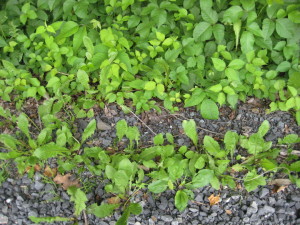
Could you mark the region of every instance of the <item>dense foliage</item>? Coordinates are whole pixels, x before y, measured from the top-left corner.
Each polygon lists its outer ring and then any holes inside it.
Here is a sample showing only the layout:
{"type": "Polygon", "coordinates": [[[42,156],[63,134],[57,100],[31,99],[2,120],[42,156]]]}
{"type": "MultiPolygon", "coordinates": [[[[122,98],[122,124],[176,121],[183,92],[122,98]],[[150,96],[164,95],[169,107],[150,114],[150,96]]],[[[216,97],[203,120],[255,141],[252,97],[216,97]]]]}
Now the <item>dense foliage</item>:
{"type": "MultiPolygon", "coordinates": [[[[218,107],[227,104],[234,108],[239,100],[244,101],[249,95],[270,100],[270,111],[280,110],[292,112],[300,125],[300,55],[300,5],[298,0],[231,0],[148,0],[6,0],[0,7],[0,101],[15,101],[17,109],[21,111],[23,102],[30,97],[40,102],[38,113],[41,123],[37,127],[23,111],[16,116],[0,105],[0,115],[6,125],[17,126],[18,130],[14,135],[0,134],[0,141],[4,150],[1,154],[0,183],[5,173],[3,165],[11,159],[16,163],[19,173],[34,174],[34,165],[44,166],[49,158],[56,157],[60,174],[72,171],[81,172],[86,168],[97,177],[111,180],[105,188],[107,192],[116,194],[126,202],[86,206],[87,199],[84,192],[78,187],[69,187],[67,191],[75,205],[74,214],[77,218],[83,210],[102,218],[109,215],[116,209],[123,205],[124,213],[117,224],[125,224],[130,214],[140,214],[141,208],[138,204],[130,202],[130,191],[147,187],[152,193],[160,193],[168,189],[176,190],[175,205],[181,211],[185,209],[189,200],[193,198],[192,190],[209,184],[217,190],[222,184],[235,189],[237,183],[234,172],[245,174],[243,181],[246,190],[251,191],[266,183],[265,174],[281,171],[287,174],[292,182],[300,186],[298,157],[291,154],[293,145],[300,141],[296,134],[291,134],[277,142],[288,149],[288,155],[284,162],[276,162],[280,150],[263,139],[270,127],[268,121],[263,122],[257,133],[247,137],[228,131],[221,144],[208,135],[200,145],[194,120],[184,121],[182,125],[185,133],[192,141],[194,148],[175,145],[172,134],[160,134],[154,137],[152,147],[146,148],[139,146],[140,133],[137,127],[131,127],[122,119],[116,126],[118,141],[127,138],[130,142],[122,154],[114,154],[98,147],[83,148],[82,145],[95,133],[96,121],[92,119],[78,141],[74,136],[72,122],[77,118],[94,117],[94,106],[115,102],[128,112],[126,99],[135,108],[136,113],[153,108],[159,110],[156,101],[162,101],[165,108],[171,111],[178,110],[176,103],[183,102],[185,107],[196,106],[204,119],[217,119],[219,115],[218,107]],[[36,136],[29,129],[30,124],[35,125],[39,131],[36,136]],[[69,115],[66,120],[60,119],[57,115],[62,111],[69,115]],[[237,148],[245,150],[246,155],[237,154],[237,148]],[[143,183],[145,171],[151,180],[143,183]],[[265,170],[262,174],[258,174],[259,169],[265,170]]],[[[32,218],[34,222],[67,221],[71,218],[54,217],[32,218]]]]}

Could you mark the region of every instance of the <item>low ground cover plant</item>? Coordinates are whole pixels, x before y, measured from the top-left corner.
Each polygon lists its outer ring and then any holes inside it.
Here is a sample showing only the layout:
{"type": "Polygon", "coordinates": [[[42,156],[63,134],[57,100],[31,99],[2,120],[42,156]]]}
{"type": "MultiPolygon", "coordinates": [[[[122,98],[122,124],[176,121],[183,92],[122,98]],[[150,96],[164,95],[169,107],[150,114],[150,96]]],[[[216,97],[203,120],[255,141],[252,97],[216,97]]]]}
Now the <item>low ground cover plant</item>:
{"type": "Polygon", "coordinates": [[[216,141],[213,136],[206,136],[200,141],[194,120],[185,120],[182,124],[183,129],[193,146],[177,146],[171,133],[156,135],[153,139],[153,146],[145,148],[140,145],[140,132],[137,127],[128,125],[124,119],[116,124],[117,142],[126,139],[128,144],[121,154],[97,147],[86,147],[86,143],[96,131],[95,105],[103,107],[108,103],[117,103],[123,110],[138,113],[152,109],[160,111],[157,103],[162,103],[165,108],[173,112],[178,110],[178,103],[183,103],[184,107],[196,107],[204,119],[219,119],[219,107],[226,104],[234,108],[239,101],[244,101],[250,96],[266,99],[270,104],[267,113],[277,110],[288,111],[294,115],[296,122],[300,125],[300,69],[299,65],[300,17],[300,3],[296,0],[200,0],[116,0],[112,1],[82,0],[5,0],[0,7],[0,97],[2,102],[15,104],[16,111],[11,111],[6,107],[0,105],[1,126],[9,127],[14,134],[0,133],[0,184],[7,177],[6,166],[14,162],[19,173],[33,175],[37,167],[46,168],[49,159],[56,159],[59,173],[64,174],[72,171],[79,174],[85,170],[102,179],[110,180],[104,191],[117,195],[118,199],[114,204],[86,205],[87,199],[83,188],[76,185],[64,186],[74,203],[74,218],[51,217],[43,218],[31,217],[33,222],[49,222],[75,220],[83,211],[102,218],[121,208],[124,212],[116,224],[125,224],[130,215],[141,213],[142,207],[131,200],[136,191],[146,188],[151,192],[158,194],[169,189],[176,191],[175,206],[182,212],[193,197],[193,190],[208,185],[218,190],[223,186],[234,188],[241,181],[247,191],[252,191],[261,185],[266,185],[266,179],[279,172],[286,174],[293,183],[300,187],[299,171],[300,165],[298,156],[293,155],[293,146],[300,141],[298,134],[290,134],[274,143],[265,141],[264,137],[270,128],[269,121],[264,121],[258,131],[247,137],[228,130],[222,141],[216,141]],[[32,99],[39,104],[38,111],[39,124],[35,124],[22,108],[27,99],[32,99]],[[91,118],[80,138],[74,136],[74,121],[79,118],[91,118]],[[287,149],[287,155],[283,161],[278,160],[281,145],[287,149]],[[62,112],[67,116],[63,119],[59,116],[62,112]],[[144,183],[145,177],[150,178],[144,183]]]}

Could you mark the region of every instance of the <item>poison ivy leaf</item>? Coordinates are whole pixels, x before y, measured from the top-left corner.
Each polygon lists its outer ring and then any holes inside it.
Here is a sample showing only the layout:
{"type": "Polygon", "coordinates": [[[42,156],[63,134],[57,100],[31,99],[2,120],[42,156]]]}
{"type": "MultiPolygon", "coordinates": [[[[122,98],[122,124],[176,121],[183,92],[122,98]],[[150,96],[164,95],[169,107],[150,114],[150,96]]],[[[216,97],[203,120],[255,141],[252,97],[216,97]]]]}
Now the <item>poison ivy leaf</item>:
{"type": "Polygon", "coordinates": [[[241,36],[241,41],[240,39],[241,45],[241,49],[244,54],[245,54],[253,50],[254,48],[254,44],[255,40],[253,34],[247,31],[244,31],[241,36]]]}
{"type": "Polygon", "coordinates": [[[218,107],[215,102],[209,99],[205,99],[202,103],[200,108],[202,117],[206,119],[218,119],[219,117],[219,111],[218,107]]]}
{"type": "Polygon", "coordinates": [[[187,207],[189,198],[188,199],[188,195],[183,191],[185,190],[179,190],[176,192],[175,199],[175,205],[177,209],[181,212],[182,211],[187,207]]]}
{"type": "Polygon", "coordinates": [[[203,41],[208,40],[211,36],[212,32],[212,28],[210,24],[206,22],[201,22],[195,26],[193,33],[193,38],[197,40],[197,39],[201,39],[203,41]]]}
{"type": "Polygon", "coordinates": [[[225,28],[224,25],[220,24],[215,24],[213,27],[213,34],[218,44],[222,43],[222,42],[224,39],[225,32],[225,28]]]}
{"type": "Polygon", "coordinates": [[[89,89],[89,77],[87,73],[83,70],[79,69],[81,70],[78,70],[77,75],[77,79],[78,83],[82,84],[86,89],[89,89]]]}
{"type": "Polygon", "coordinates": [[[165,180],[160,180],[154,181],[148,185],[149,192],[150,191],[154,193],[159,193],[163,192],[167,189],[168,185],[168,181],[164,179],[165,180]]]}
{"type": "Polygon", "coordinates": [[[182,126],[186,135],[192,140],[194,145],[197,146],[198,144],[198,137],[196,127],[195,121],[193,120],[185,120],[182,122],[182,126]]]}
{"type": "Polygon", "coordinates": [[[243,60],[239,59],[235,59],[233,60],[229,63],[228,67],[233,69],[238,70],[242,68],[244,68],[242,67],[246,64],[245,63],[243,60]]]}
{"type": "Polygon", "coordinates": [[[70,196],[70,201],[74,202],[74,206],[75,210],[74,214],[75,216],[79,216],[81,214],[82,210],[85,210],[86,208],[86,204],[84,203],[88,201],[88,200],[85,193],[78,188],[73,186],[72,186],[68,188],[67,191],[70,196]]]}
{"type": "Polygon", "coordinates": [[[72,21],[68,21],[64,23],[63,23],[61,27],[59,35],[56,37],[56,41],[58,41],[58,42],[65,38],[69,37],[76,33],[78,31],[79,27],[77,23],[72,21]]]}
{"type": "Polygon", "coordinates": [[[212,58],[213,63],[216,70],[219,71],[224,71],[226,67],[226,63],[222,60],[217,58],[212,58]]]}
{"type": "Polygon", "coordinates": [[[262,32],[264,39],[266,39],[270,37],[273,33],[275,29],[275,23],[271,20],[267,18],[263,20],[262,31],[262,32]]]}
{"type": "Polygon", "coordinates": [[[81,143],[84,143],[89,137],[93,135],[96,129],[96,120],[94,119],[92,120],[91,120],[83,132],[82,136],[81,143]]]}
{"type": "Polygon", "coordinates": [[[294,34],[295,27],[294,25],[289,19],[285,18],[281,18],[276,20],[276,31],[278,34],[280,36],[284,38],[292,38],[294,34]]]}
{"type": "Polygon", "coordinates": [[[88,213],[90,213],[94,215],[99,218],[103,218],[112,215],[115,209],[119,207],[119,204],[109,204],[103,203],[99,206],[95,203],[88,207],[88,213]]]}
{"type": "Polygon", "coordinates": [[[253,171],[249,171],[244,179],[244,184],[247,191],[250,192],[254,190],[259,186],[262,185],[262,186],[266,185],[266,181],[264,177],[260,175],[259,176],[255,170],[251,170],[253,171]]]}

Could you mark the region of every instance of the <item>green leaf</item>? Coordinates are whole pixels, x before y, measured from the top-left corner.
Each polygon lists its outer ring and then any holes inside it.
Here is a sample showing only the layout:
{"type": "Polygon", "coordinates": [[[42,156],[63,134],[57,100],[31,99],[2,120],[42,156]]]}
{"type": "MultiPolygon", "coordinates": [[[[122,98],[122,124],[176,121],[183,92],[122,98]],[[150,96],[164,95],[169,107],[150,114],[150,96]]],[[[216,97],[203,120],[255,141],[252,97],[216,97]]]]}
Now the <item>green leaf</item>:
{"type": "Polygon", "coordinates": [[[196,127],[195,121],[193,120],[185,120],[182,122],[182,126],[186,135],[190,138],[195,146],[199,145],[198,144],[198,137],[196,127]]]}
{"type": "Polygon", "coordinates": [[[201,41],[203,41],[207,40],[211,37],[212,33],[212,28],[210,24],[206,22],[201,22],[195,26],[193,33],[193,38],[197,40],[197,39],[201,39],[201,41]]]}
{"type": "Polygon", "coordinates": [[[158,193],[156,194],[163,192],[167,189],[168,185],[168,181],[164,179],[165,180],[160,180],[154,181],[148,185],[149,192],[150,191],[154,193],[158,193]]]}
{"type": "Polygon", "coordinates": [[[146,90],[151,91],[155,89],[156,87],[156,83],[153,81],[148,81],[145,83],[144,90],[146,90]]]}
{"type": "Polygon", "coordinates": [[[239,6],[233,6],[231,7],[224,12],[223,16],[223,20],[225,23],[229,23],[232,24],[236,22],[242,17],[244,13],[242,8],[239,6]]]}
{"type": "Polygon", "coordinates": [[[193,177],[192,182],[192,188],[194,188],[194,189],[203,187],[209,184],[214,174],[214,172],[212,170],[208,169],[204,169],[202,170],[201,170],[193,177]]]}
{"type": "Polygon", "coordinates": [[[282,62],[277,66],[276,71],[281,72],[287,72],[291,67],[291,63],[287,61],[284,61],[282,62]]]}
{"type": "Polygon", "coordinates": [[[268,120],[267,120],[263,121],[263,122],[259,128],[258,132],[256,133],[262,137],[266,135],[270,128],[270,124],[268,120]]]}
{"type": "Polygon", "coordinates": [[[116,125],[116,133],[119,140],[121,140],[124,136],[125,135],[126,135],[128,127],[127,124],[126,120],[122,119],[123,120],[119,120],[116,125]]]}
{"type": "Polygon", "coordinates": [[[240,39],[241,45],[241,49],[244,54],[245,54],[253,50],[254,48],[254,44],[255,40],[253,34],[247,31],[244,31],[241,36],[241,41],[240,39]]]}
{"type": "Polygon", "coordinates": [[[56,157],[57,155],[65,153],[69,153],[71,151],[64,147],[62,147],[57,145],[52,142],[38,148],[33,152],[33,156],[34,156],[42,160],[45,160],[52,157],[56,157]]]}
{"type": "Polygon", "coordinates": [[[92,55],[94,54],[94,48],[93,43],[89,37],[88,36],[84,36],[83,39],[84,46],[85,46],[88,52],[92,55]]]}
{"type": "Polygon", "coordinates": [[[244,67],[245,63],[243,60],[239,59],[235,59],[233,60],[229,63],[228,67],[233,69],[238,70],[244,67]]]}
{"type": "Polygon", "coordinates": [[[18,118],[17,120],[18,122],[18,128],[26,135],[28,139],[31,139],[29,131],[29,124],[26,114],[22,113],[21,113],[18,118]]]}
{"type": "Polygon", "coordinates": [[[244,184],[247,191],[250,192],[254,190],[259,186],[262,185],[262,186],[266,185],[266,181],[264,177],[257,174],[258,173],[254,170],[250,171],[249,171],[244,179],[244,184]]]}
{"type": "Polygon", "coordinates": [[[175,199],[175,205],[177,209],[181,212],[187,207],[189,198],[188,197],[188,196],[184,190],[179,190],[176,192],[175,199]]]}
{"type": "Polygon", "coordinates": [[[263,20],[262,31],[262,32],[264,39],[266,39],[270,37],[273,33],[275,29],[275,23],[271,20],[267,18],[263,20]]]}
{"type": "Polygon", "coordinates": [[[121,216],[115,224],[116,225],[127,225],[127,222],[130,215],[130,212],[128,208],[126,208],[123,212],[121,216]]]}
{"type": "Polygon", "coordinates": [[[138,215],[142,213],[142,206],[138,203],[130,203],[130,206],[129,204],[128,209],[131,214],[138,215]]]}
{"type": "Polygon", "coordinates": [[[125,188],[128,186],[129,178],[129,177],[126,172],[127,171],[119,170],[113,175],[113,180],[116,185],[117,186],[121,188],[125,188]]]}
{"type": "Polygon", "coordinates": [[[140,22],[140,18],[141,19],[139,16],[135,15],[131,15],[128,21],[128,28],[132,28],[137,26],[140,22]]]}
{"type": "Polygon", "coordinates": [[[224,141],[226,150],[230,152],[231,156],[232,159],[233,157],[233,155],[236,148],[236,144],[238,143],[239,137],[237,133],[236,132],[228,131],[227,131],[224,137],[224,141]]]}
{"type": "Polygon", "coordinates": [[[276,30],[277,34],[283,38],[292,38],[295,32],[295,25],[289,19],[285,18],[281,18],[276,20],[276,30]]]}
{"type": "Polygon", "coordinates": [[[218,44],[222,43],[222,42],[224,39],[225,32],[225,28],[224,25],[220,24],[215,24],[213,27],[213,34],[218,44]]]}
{"type": "Polygon", "coordinates": [[[219,145],[217,141],[215,141],[212,137],[208,136],[205,136],[203,142],[204,147],[207,151],[209,153],[212,155],[215,155],[221,150],[219,145]]]}
{"type": "Polygon", "coordinates": [[[84,203],[88,201],[88,200],[85,193],[78,188],[74,186],[72,186],[68,188],[67,191],[70,196],[70,201],[74,202],[74,207],[75,211],[74,214],[75,216],[79,216],[81,214],[82,210],[85,210],[86,208],[86,204],[84,203]]]}
{"type": "Polygon", "coordinates": [[[194,166],[196,169],[200,169],[204,168],[205,164],[205,159],[201,156],[200,156],[195,163],[194,166]]]}
{"type": "Polygon", "coordinates": [[[132,69],[130,59],[127,53],[126,53],[122,51],[123,52],[119,52],[118,54],[118,58],[121,62],[125,64],[128,72],[132,73],[132,69]]]}
{"type": "Polygon", "coordinates": [[[162,133],[158,134],[153,138],[153,143],[156,145],[162,145],[164,142],[164,138],[162,133]]]}
{"type": "Polygon", "coordinates": [[[213,24],[217,23],[218,19],[218,15],[217,12],[211,9],[208,9],[201,12],[201,13],[203,20],[211,24],[213,24]]]}
{"type": "Polygon", "coordinates": [[[28,217],[32,222],[37,223],[47,223],[60,222],[64,222],[71,221],[71,218],[59,217],[60,216],[52,217],[40,217],[30,216],[28,217]]]}
{"type": "Polygon", "coordinates": [[[213,4],[212,0],[203,0],[199,1],[200,3],[200,7],[202,11],[208,10],[212,8],[213,4]]]}
{"type": "Polygon", "coordinates": [[[216,70],[219,71],[224,71],[226,67],[226,63],[222,60],[217,58],[212,58],[213,63],[216,70]]]}
{"type": "Polygon", "coordinates": [[[159,27],[165,23],[167,22],[167,11],[159,8],[154,9],[151,13],[151,17],[152,19],[155,23],[159,27]]]}
{"type": "Polygon", "coordinates": [[[206,119],[218,119],[219,117],[219,111],[218,107],[215,102],[209,99],[205,99],[202,103],[200,108],[202,117],[206,119]]]}
{"type": "Polygon", "coordinates": [[[77,23],[72,21],[66,21],[68,22],[64,22],[61,27],[59,35],[56,37],[56,41],[58,41],[58,42],[65,38],[69,37],[76,33],[79,29],[79,27],[77,23]]]}
{"type": "Polygon", "coordinates": [[[89,89],[89,77],[88,75],[85,71],[80,69],[79,71],[78,69],[77,76],[77,82],[81,84],[87,89],[89,89]]]}
{"type": "Polygon", "coordinates": [[[96,120],[94,119],[92,120],[91,120],[83,132],[81,140],[81,143],[84,143],[89,137],[93,135],[96,129],[96,120]]]}
{"type": "Polygon", "coordinates": [[[119,204],[109,204],[103,203],[99,206],[95,203],[88,207],[88,212],[94,215],[99,218],[104,218],[113,214],[114,210],[119,207],[119,204]]]}
{"type": "Polygon", "coordinates": [[[300,172],[300,161],[297,161],[293,163],[290,165],[290,170],[296,172],[300,172]]]}

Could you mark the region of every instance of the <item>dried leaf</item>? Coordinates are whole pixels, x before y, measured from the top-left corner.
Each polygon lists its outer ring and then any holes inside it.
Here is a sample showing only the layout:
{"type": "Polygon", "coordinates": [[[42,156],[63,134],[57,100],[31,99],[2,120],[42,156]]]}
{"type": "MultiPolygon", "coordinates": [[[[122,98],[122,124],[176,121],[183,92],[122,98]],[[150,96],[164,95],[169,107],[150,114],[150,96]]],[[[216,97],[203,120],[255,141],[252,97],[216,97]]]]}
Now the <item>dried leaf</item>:
{"type": "Polygon", "coordinates": [[[232,211],[228,209],[224,211],[227,213],[225,214],[231,215],[232,213],[232,211]]]}
{"type": "Polygon", "coordinates": [[[120,202],[120,197],[116,196],[114,197],[108,198],[107,201],[108,204],[119,204],[120,202]]]}
{"type": "Polygon", "coordinates": [[[215,196],[213,193],[209,198],[208,196],[208,199],[210,203],[211,206],[219,203],[220,201],[220,195],[215,196]]]}
{"type": "Polygon", "coordinates": [[[80,187],[79,181],[78,179],[74,180],[71,179],[72,175],[71,174],[67,174],[63,176],[64,175],[58,174],[57,174],[55,178],[52,180],[57,184],[62,184],[62,186],[64,190],[68,189],[68,187],[73,186],[80,187]]]}
{"type": "Polygon", "coordinates": [[[57,169],[55,168],[51,169],[53,168],[51,168],[47,165],[44,170],[44,173],[43,174],[48,177],[54,177],[56,175],[57,171],[57,169]]]}
{"type": "Polygon", "coordinates": [[[41,170],[41,166],[38,164],[37,163],[34,167],[34,171],[37,172],[41,170]]]}
{"type": "Polygon", "coordinates": [[[286,187],[287,189],[287,186],[275,186],[272,190],[273,193],[278,193],[285,190],[286,187]]]}
{"type": "Polygon", "coordinates": [[[291,184],[291,181],[288,179],[276,179],[271,181],[267,184],[270,185],[283,186],[287,186],[291,184]]]}

